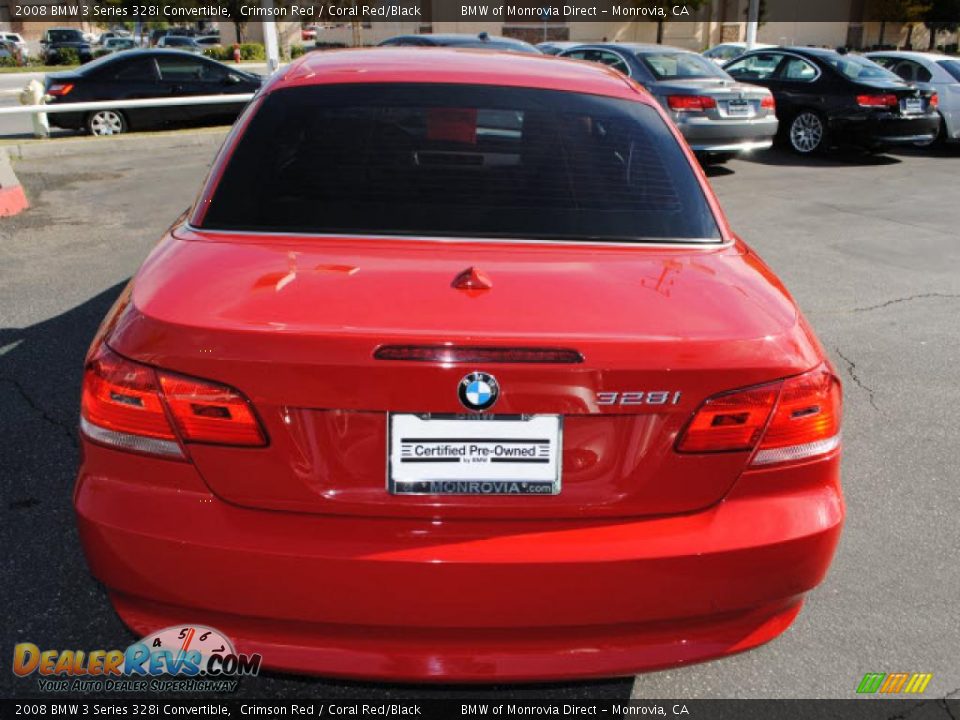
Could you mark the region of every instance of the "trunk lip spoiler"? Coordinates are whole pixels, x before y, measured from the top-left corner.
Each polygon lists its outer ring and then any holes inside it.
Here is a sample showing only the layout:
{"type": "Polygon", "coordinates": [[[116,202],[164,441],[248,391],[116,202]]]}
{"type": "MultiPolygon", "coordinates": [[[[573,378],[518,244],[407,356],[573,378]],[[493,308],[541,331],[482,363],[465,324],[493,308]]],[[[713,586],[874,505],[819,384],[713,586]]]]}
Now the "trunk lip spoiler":
{"type": "Polygon", "coordinates": [[[655,240],[621,241],[572,240],[529,238],[497,238],[487,237],[418,235],[410,234],[340,233],[322,233],[217,229],[197,228],[189,222],[185,222],[172,230],[172,235],[179,240],[189,240],[182,233],[192,233],[198,236],[238,236],[246,238],[292,238],[329,240],[410,241],[452,244],[472,244],[545,245],[557,247],[606,247],[624,249],[639,248],[717,250],[733,247],[737,241],[732,237],[728,240],[709,238],[698,239],[682,238],[667,238],[655,240]]]}

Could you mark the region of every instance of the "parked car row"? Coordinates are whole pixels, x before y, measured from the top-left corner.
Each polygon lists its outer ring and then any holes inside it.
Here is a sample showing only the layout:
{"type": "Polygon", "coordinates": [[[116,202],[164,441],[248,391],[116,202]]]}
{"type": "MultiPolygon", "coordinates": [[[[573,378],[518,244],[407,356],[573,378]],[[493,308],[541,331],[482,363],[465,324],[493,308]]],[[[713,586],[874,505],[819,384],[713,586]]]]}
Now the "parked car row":
{"type": "MultiPolygon", "coordinates": [[[[799,154],[812,154],[836,145],[855,145],[875,152],[897,144],[922,144],[960,139],[960,61],[942,55],[885,51],[865,56],[825,49],[762,46],[745,53],[737,44],[728,43],[738,55],[722,66],[708,57],[683,49],[659,45],[618,43],[543,43],[539,48],[519,40],[482,34],[400,35],[380,43],[384,46],[440,46],[487,49],[532,54],[544,52],[563,58],[605,64],[647,89],[672,118],[694,152],[706,162],[722,162],[737,154],[769,147],[778,139],[799,154]]],[[[169,94],[250,93],[258,89],[263,79],[202,57],[202,48],[195,37],[167,34],[159,38],[157,51],[126,50],[121,57],[104,58],[70,73],[50,74],[46,83],[53,102],[123,99],[169,94]]],[[[147,109],[140,112],[111,111],[110,118],[71,113],[53,115],[56,125],[107,134],[168,124],[182,120],[232,120],[243,107],[218,104],[212,111],[147,109]]],[[[78,41],[51,28],[45,39],[52,50],[78,41]]],[[[104,47],[111,51],[129,47],[130,38],[110,37],[104,47]]]]}
{"type": "Polygon", "coordinates": [[[923,144],[960,138],[960,61],[942,56],[911,58],[894,52],[859,55],[821,48],[759,46],[747,52],[744,44],[729,43],[702,54],[665,46],[618,43],[580,44],[544,43],[543,50],[556,56],[598,62],[620,71],[650,91],[669,112],[695,152],[708,160],[725,160],[733,154],[769,146],[776,137],[800,154],[812,154],[836,145],[853,145],[872,151],[881,151],[893,145],[923,144]]]}

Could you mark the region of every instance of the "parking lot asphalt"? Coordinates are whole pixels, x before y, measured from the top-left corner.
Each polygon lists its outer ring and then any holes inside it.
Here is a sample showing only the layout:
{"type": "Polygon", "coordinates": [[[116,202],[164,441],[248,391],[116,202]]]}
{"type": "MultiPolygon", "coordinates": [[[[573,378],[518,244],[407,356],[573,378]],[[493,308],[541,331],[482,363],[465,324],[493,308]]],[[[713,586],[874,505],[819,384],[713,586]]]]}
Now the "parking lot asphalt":
{"type": "MultiPolygon", "coordinates": [[[[849,517],[839,552],[826,583],[812,594],[798,620],[784,636],[757,650],[724,660],[618,680],[533,686],[459,688],[373,685],[269,674],[241,683],[238,697],[473,697],[604,698],[813,697],[850,698],[865,672],[932,672],[926,700],[960,695],[960,572],[956,571],[960,542],[960,376],[956,365],[960,354],[960,153],[910,152],[871,158],[853,154],[805,161],[774,150],[710,171],[711,180],[736,230],[755,247],[790,288],[817,331],[845,383],[844,478],[849,517]]],[[[213,147],[186,146],[181,136],[158,137],[145,149],[112,150],[108,142],[95,142],[58,157],[29,156],[14,165],[34,207],[20,216],[0,220],[0,532],[2,555],[0,653],[11,653],[14,642],[32,642],[44,648],[121,648],[134,639],[115,617],[101,589],[89,576],[77,543],[69,497],[78,457],[75,433],[82,360],[97,325],[124,284],[167,225],[191,202],[212,159],[213,147]]],[[[0,670],[0,698],[38,695],[34,683],[0,670]]]]}

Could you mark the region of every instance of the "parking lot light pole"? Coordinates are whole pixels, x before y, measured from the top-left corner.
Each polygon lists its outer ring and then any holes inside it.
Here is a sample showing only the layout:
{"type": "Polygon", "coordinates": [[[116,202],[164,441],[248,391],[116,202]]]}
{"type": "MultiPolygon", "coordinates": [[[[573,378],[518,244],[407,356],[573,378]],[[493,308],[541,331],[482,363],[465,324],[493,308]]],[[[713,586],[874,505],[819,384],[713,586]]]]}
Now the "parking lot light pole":
{"type": "Polygon", "coordinates": [[[757,33],[759,21],[759,8],[760,0],[750,0],[748,8],[748,20],[746,30],[746,50],[750,50],[755,47],[757,40],[757,33]]]}
{"type": "MultiPolygon", "coordinates": [[[[279,47],[276,29],[276,24],[274,20],[264,20],[262,23],[268,75],[272,75],[279,67],[279,47]]],[[[273,11],[274,5],[273,0],[262,0],[262,7],[269,11],[273,11]]],[[[270,12],[268,12],[268,17],[270,16],[270,12]]]]}

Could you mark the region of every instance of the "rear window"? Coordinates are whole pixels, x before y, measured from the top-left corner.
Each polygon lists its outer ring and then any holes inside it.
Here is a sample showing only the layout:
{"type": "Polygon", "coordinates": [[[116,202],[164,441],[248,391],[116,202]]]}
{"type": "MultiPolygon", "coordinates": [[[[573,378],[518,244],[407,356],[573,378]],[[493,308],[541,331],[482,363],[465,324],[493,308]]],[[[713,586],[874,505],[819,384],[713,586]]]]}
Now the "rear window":
{"type": "Polygon", "coordinates": [[[714,63],[697,54],[681,52],[656,52],[638,54],[641,60],[654,75],[659,80],[691,79],[704,78],[726,78],[726,74],[714,63]]]}
{"type": "Polygon", "coordinates": [[[960,61],[954,60],[939,60],[938,62],[952,77],[958,81],[960,81],[960,61]]]}
{"type": "Polygon", "coordinates": [[[241,231],[625,241],[719,240],[719,230],[692,168],[670,130],[655,110],[641,103],[567,92],[487,86],[424,84],[366,84],[301,87],[275,91],[266,97],[235,148],[203,219],[203,228],[241,231]]]}
{"type": "Polygon", "coordinates": [[[823,60],[851,80],[857,81],[870,80],[886,80],[901,81],[898,76],[867,58],[854,55],[820,55],[823,60]]]}

